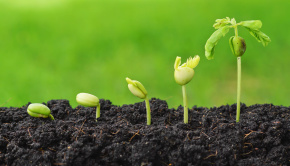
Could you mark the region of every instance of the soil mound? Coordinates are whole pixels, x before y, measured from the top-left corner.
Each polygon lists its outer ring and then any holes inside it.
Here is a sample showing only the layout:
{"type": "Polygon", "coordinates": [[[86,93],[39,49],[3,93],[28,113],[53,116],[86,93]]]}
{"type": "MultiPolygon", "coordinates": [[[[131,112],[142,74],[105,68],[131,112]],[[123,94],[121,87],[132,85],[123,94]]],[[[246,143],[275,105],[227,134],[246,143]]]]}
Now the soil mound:
{"type": "Polygon", "coordinates": [[[159,166],[194,165],[290,165],[290,108],[270,104],[246,106],[245,104],[241,104],[241,119],[239,124],[235,122],[236,105],[228,105],[210,108],[196,107],[189,109],[189,124],[183,124],[183,106],[176,109],[169,109],[166,101],[153,98],[149,101],[151,106],[152,125],[146,126],[146,110],[144,102],[128,105],[118,106],[112,105],[109,100],[100,100],[101,108],[101,116],[96,123],[96,113],[95,108],[87,108],[80,106],[72,108],[67,100],[51,100],[46,104],[51,110],[55,120],[30,117],[25,110],[30,103],[20,108],[0,107],[0,165],[90,165],[134,165],[138,166],[153,165],[159,166]]]}

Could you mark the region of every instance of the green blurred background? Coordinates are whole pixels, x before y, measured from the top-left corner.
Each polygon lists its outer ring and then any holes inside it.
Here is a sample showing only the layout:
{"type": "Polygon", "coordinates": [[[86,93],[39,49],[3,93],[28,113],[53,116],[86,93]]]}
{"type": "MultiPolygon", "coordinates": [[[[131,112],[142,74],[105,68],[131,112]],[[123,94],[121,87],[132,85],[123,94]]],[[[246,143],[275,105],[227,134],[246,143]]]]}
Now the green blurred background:
{"type": "Polygon", "coordinates": [[[201,1],[197,0],[109,0],[99,1],[77,0],[0,0],[0,15],[1,19],[0,28],[0,75],[1,81],[0,106],[4,107],[25,105],[29,102],[46,102],[52,99],[68,99],[74,108],[77,104],[75,100],[76,93],[85,92],[93,94],[101,98],[111,100],[114,105],[130,104],[143,101],[132,95],[127,88],[126,77],[140,81],[148,91],[150,98],[154,97],[166,100],[170,107],[178,107],[182,102],[181,86],[175,83],[173,76],[173,66],[176,56],[181,56],[183,63],[189,56],[200,55],[201,60],[195,71],[195,75],[193,79],[187,86],[189,106],[193,105],[211,107],[226,104],[232,104],[236,102],[236,58],[232,55],[228,42],[229,37],[235,35],[233,30],[218,42],[215,52],[215,59],[210,61],[204,57],[204,46],[208,38],[215,31],[212,26],[216,18],[233,17],[238,21],[258,19],[263,22],[262,31],[268,35],[272,41],[268,46],[264,47],[259,43],[243,28],[239,27],[239,35],[245,39],[247,44],[247,50],[242,59],[242,92],[241,101],[249,105],[257,103],[271,103],[278,105],[290,106],[290,98],[289,57],[290,41],[290,1],[274,1],[270,0],[260,1],[247,0],[239,1],[225,0],[217,1],[205,0],[201,1]]]}

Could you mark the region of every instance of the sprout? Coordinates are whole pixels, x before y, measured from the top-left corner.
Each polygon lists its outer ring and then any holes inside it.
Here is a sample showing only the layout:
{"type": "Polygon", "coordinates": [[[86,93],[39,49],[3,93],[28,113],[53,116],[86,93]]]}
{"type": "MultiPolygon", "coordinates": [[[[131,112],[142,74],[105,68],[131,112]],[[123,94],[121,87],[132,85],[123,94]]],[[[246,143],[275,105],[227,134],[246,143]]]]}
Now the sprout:
{"type": "Polygon", "coordinates": [[[271,41],[269,37],[267,35],[260,31],[260,29],[262,26],[262,22],[259,20],[255,20],[243,21],[237,24],[235,18],[231,19],[227,17],[223,19],[217,19],[215,24],[213,26],[216,30],[210,37],[207,41],[205,45],[205,55],[208,60],[213,59],[214,49],[220,38],[224,36],[228,33],[230,28],[234,28],[235,32],[235,36],[230,37],[229,42],[230,47],[232,52],[237,58],[237,109],[236,122],[239,122],[240,116],[240,103],[241,81],[241,56],[245,53],[246,49],[246,45],[245,41],[242,37],[238,36],[238,28],[237,30],[238,25],[240,25],[246,28],[252,36],[256,38],[258,42],[261,42],[263,46],[266,46],[271,41]]]}
{"type": "Polygon", "coordinates": [[[88,107],[96,107],[96,119],[100,117],[100,108],[99,99],[95,96],[91,94],[87,93],[79,93],[76,97],[76,101],[81,105],[88,107]]]}
{"type": "Polygon", "coordinates": [[[27,109],[28,114],[31,116],[39,118],[39,117],[44,118],[48,118],[48,117],[52,120],[54,120],[54,117],[51,115],[51,111],[50,110],[46,105],[38,103],[32,103],[34,104],[30,104],[27,109]]]}
{"type": "Polygon", "coordinates": [[[181,57],[179,57],[177,56],[175,61],[174,68],[175,69],[174,74],[175,81],[180,85],[182,86],[183,99],[184,105],[184,123],[187,124],[188,122],[188,106],[186,92],[185,85],[192,80],[192,79],[194,75],[194,70],[193,70],[198,64],[200,60],[200,58],[197,54],[194,58],[188,58],[186,63],[185,63],[180,66],[181,62],[181,57]]]}
{"type": "Polygon", "coordinates": [[[147,118],[147,125],[151,125],[151,112],[150,108],[149,99],[147,97],[147,92],[143,85],[138,81],[134,80],[131,80],[131,79],[127,77],[126,80],[128,84],[128,87],[129,89],[132,93],[133,94],[141,99],[145,99],[146,106],[147,118]]]}

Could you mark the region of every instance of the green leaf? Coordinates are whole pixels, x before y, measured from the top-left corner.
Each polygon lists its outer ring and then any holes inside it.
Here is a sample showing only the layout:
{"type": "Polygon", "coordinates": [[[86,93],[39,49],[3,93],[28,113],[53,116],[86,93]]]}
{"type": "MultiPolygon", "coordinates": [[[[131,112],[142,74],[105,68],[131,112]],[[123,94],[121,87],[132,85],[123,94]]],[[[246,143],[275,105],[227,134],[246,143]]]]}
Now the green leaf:
{"type": "Polygon", "coordinates": [[[254,30],[259,30],[262,26],[262,22],[259,20],[250,20],[248,21],[244,21],[240,22],[240,26],[241,25],[247,28],[254,30]]]}
{"type": "Polygon", "coordinates": [[[236,25],[236,21],[235,18],[232,18],[230,21],[230,22],[232,25],[236,25]]]}
{"type": "Polygon", "coordinates": [[[208,60],[213,59],[214,49],[220,38],[226,35],[226,32],[227,34],[229,30],[229,26],[225,26],[221,28],[220,28],[213,33],[207,41],[205,45],[205,55],[208,60]]]}
{"type": "Polygon", "coordinates": [[[215,21],[216,23],[212,26],[216,29],[218,29],[225,26],[231,22],[229,21],[231,21],[229,17],[225,17],[227,18],[220,19],[216,19],[215,21]]]}
{"type": "Polygon", "coordinates": [[[248,28],[245,28],[249,30],[250,34],[256,38],[258,42],[261,42],[263,46],[267,46],[270,41],[271,43],[271,40],[267,35],[262,32],[261,31],[248,28]]]}

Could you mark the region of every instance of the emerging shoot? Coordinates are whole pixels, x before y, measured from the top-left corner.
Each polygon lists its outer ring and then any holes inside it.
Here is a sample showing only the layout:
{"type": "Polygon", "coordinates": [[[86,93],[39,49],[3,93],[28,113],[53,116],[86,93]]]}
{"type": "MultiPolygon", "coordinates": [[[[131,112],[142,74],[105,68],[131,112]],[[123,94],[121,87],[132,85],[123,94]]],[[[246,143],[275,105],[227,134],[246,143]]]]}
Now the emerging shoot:
{"type": "Polygon", "coordinates": [[[127,77],[126,80],[128,84],[128,87],[132,94],[133,94],[141,99],[145,99],[146,106],[147,118],[147,125],[151,125],[151,113],[149,100],[147,96],[147,92],[145,88],[140,82],[135,80],[131,80],[131,79],[127,77]]]}
{"type": "Polygon", "coordinates": [[[218,19],[214,22],[216,22],[213,26],[216,30],[210,37],[207,41],[205,45],[205,55],[208,60],[213,59],[214,49],[220,38],[224,36],[228,33],[230,28],[234,28],[235,32],[235,36],[230,37],[229,42],[230,47],[232,52],[237,58],[237,107],[236,122],[239,122],[240,116],[240,105],[241,83],[241,56],[245,53],[246,49],[246,45],[245,41],[242,37],[238,36],[238,28],[237,28],[239,25],[245,27],[249,32],[252,36],[256,38],[258,42],[261,42],[263,46],[267,46],[270,41],[271,41],[269,37],[267,35],[260,31],[260,29],[262,26],[262,22],[259,20],[255,20],[243,21],[237,24],[235,18],[229,19],[231,18],[227,17],[223,19],[218,19]]]}
{"type": "Polygon", "coordinates": [[[95,96],[91,94],[87,93],[79,93],[76,97],[76,101],[81,105],[85,106],[86,107],[96,107],[96,120],[97,122],[97,118],[101,117],[100,116],[100,108],[99,99],[95,96]]]}
{"type": "Polygon", "coordinates": [[[181,62],[181,57],[179,57],[177,56],[175,61],[174,68],[175,69],[174,74],[175,81],[180,85],[182,86],[183,99],[184,105],[184,123],[187,124],[188,122],[188,106],[186,92],[185,85],[192,80],[192,79],[194,75],[194,70],[193,70],[198,64],[200,60],[200,58],[197,54],[194,58],[188,58],[186,63],[185,63],[180,66],[181,62]]]}
{"type": "Polygon", "coordinates": [[[33,103],[29,105],[27,109],[28,114],[33,117],[42,118],[48,118],[48,117],[52,120],[54,120],[54,118],[51,114],[51,111],[46,105],[38,103],[33,103]]]}

